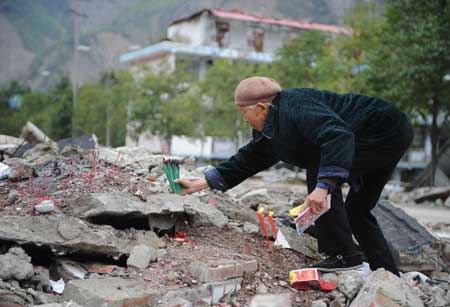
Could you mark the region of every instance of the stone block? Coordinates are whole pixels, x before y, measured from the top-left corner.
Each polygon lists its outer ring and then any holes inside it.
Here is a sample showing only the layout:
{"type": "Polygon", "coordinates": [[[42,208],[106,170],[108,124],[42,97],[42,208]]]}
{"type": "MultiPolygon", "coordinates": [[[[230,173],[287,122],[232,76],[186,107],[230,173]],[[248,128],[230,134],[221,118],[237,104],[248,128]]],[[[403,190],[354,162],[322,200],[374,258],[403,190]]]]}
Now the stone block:
{"type": "Polygon", "coordinates": [[[22,248],[18,247],[13,247],[5,254],[0,256],[0,279],[7,280],[12,279],[20,281],[30,279],[34,274],[34,270],[32,264],[30,263],[31,259],[25,252],[22,248]]]}
{"type": "Polygon", "coordinates": [[[190,264],[188,269],[193,278],[201,282],[206,282],[219,281],[226,280],[231,278],[242,277],[243,273],[242,266],[238,262],[234,261],[224,260],[217,263],[213,263],[196,261],[190,264]]]}
{"type": "Polygon", "coordinates": [[[127,266],[132,267],[134,267],[142,270],[146,268],[149,264],[150,262],[158,260],[157,259],[157,253],[151,246],[143,245],[139,245],[134,247],[131,251],[129,257],[127,260],[127,266]]]}
{"type": "Polygon", "coordinates": [[[369,306],[376,307],[400,307],[398,306],[407,307],[405,306],[423,307],[424,305],[417,292],[409,285],[405,281],[391,273],[383,269],[379,269],[371,274],[360,290],[358,294],[349,307],[365,307],[369,306]]]}
{"type": "Polygon", "coordinates": [[[333,282],[336,286],[338,290],[345,295],[347,299],[351,301],[356,295],[364,283],[364,279],[361,273],[355,270],[346,271],[331,273],[324,274],[320,277],[326,281],[333,282]]]}
{"type": "Polygon", "coordinates": [[[81,252],[106,255],[113,257],[119,257],[122,255],[128,255],[133,247],[140,244],[151,245],[157,249],[159,245],[159,240],[155,233],[147,231],[138,231],[131,233],[114,229],[110,226],[102,225],[93,225],[79,219],[66,217],[67,218],[59,218],[52,216],[2,216],[0,219],[0,240],[13,241],[19,244],[31,244],[49,246],[55,254],[60,254],[76,252],[81,252]]]}
{"type": "Polygon", "coordinates": [[[256,209],[260,204],[268,204],[273,203],[273,201],[270,197],[268,193],[267,189],[261,188],[263,189],[258,189],[250,191],[246,193],[239,198],[239,201],[243,204],[245,204],[248,208],[252,208],[256,209]]]}
{"type": "Polygon", "coordinates": [[[159,301],[162,295],[159,291],[154,289],[148,284],[139,280],[127,280],[115,277],[110,277],[106,278],[81,280],[72,280],[67,284],[63,294],[63,299],[67,301],[71,300],[81,305],[88,306],[119,307],[144,307],[155,304],[159,301]]]}
{"type": "Polygon", "coordinates": [[[202,203],[201,201],[197,199],[193,200],[189,202],[184,205],[185,213],[191,216],[194,225],[199,226],[213,226],[221,228],[228,223],[228,219],[220,210],[209,204],[202,203]]]}
{"type": "Polygon", "coordinates": [[[245,273],[251,273],[257,271],[258,265],[258,263],[256,259],[250,259],[248,260],[240,260],[239,263],[242,268],[242,271],[245,273]]]}
{"type": "Polygon", "coordinates": [[[222,301],[223,297],[230,296],[238,292],[241,288],[242,280],[241,278],[236,278],[238,279],[233,279],[225,281],[210,283],[209,286],[210,291],[211,295],[211,300],[209,303],[210,305],[217,304],[222,301]]]}

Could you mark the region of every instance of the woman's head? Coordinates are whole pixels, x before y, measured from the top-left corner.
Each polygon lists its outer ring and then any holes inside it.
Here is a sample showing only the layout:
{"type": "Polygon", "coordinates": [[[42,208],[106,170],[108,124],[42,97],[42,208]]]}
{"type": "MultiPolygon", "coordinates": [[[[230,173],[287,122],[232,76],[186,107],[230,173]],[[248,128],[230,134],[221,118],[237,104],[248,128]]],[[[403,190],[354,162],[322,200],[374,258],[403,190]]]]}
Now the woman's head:
{"type": "Polygon", "coordinates": [[[265,121],[271,102],[281,90],[280,85],[274,80],[270,78],[257,76],[245,79],[240,82],[235,91],[235,101],[243,115],[247,123],[255,129],[259,131],[263,130],[265,121]]]}

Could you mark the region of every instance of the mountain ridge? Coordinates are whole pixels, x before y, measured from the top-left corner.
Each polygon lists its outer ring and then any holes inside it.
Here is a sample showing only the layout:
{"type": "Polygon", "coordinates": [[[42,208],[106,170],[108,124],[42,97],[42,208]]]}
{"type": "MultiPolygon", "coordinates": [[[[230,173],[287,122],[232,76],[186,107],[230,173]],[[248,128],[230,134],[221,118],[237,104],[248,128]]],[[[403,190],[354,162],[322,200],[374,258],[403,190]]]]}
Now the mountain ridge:
{"type": "Polygon", "coordinates": [[[252,14],[259,14],[277,18],[297,19],[330,24],[342,24],[342,17],[353,5],[368,0],[262,0],[257,2],[251,1],[223,0],[198,0],[187,2],[183,0],[167,0],[163,1],[143,0],[116,0],[112,1],[94,0],[38,0],[4,0],[0,5],[0,23],[2,30],[0,34],[0,85],[4,85],[13,80],[17,80],[33,89],[47,90],[58,81],[61,76],[70,74],[73,58],[74,17],[76,13],[80,22],[80,44],[91,48],[86,52],[79,51],[79,79],[81,83],[97,79],[100,70],[123,68],[118,61],[118,57],[132,46],[147,46],[165,37],[167,26],[174,20],[191,14],[204,8],[237,9],[252,14]],[[73,9],[77,7],[78,13],[73,9]]]}

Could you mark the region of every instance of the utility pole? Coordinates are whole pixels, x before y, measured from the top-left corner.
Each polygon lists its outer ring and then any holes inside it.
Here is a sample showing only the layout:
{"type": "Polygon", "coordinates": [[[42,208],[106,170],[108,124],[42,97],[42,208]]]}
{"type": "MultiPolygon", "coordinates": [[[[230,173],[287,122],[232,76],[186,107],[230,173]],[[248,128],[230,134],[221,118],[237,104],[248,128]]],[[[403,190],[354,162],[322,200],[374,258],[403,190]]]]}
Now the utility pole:
{"type": "Polygon", "coordinates": [[[80,24],[79,17],[89,17],[85,14],[80,13],[79,8],[79,0],[73,0],[73,6],[70,10],[73,15],[74,19],[73,18],[74,24],[74,45],[73,56],[72,79],[72,117],[71,122],[72,137],[76,136],[75,135],[75,124],[74,126],[75,109],[77,100],[78,78],[78,59],[79,37],[79,30],[80,24]]]}

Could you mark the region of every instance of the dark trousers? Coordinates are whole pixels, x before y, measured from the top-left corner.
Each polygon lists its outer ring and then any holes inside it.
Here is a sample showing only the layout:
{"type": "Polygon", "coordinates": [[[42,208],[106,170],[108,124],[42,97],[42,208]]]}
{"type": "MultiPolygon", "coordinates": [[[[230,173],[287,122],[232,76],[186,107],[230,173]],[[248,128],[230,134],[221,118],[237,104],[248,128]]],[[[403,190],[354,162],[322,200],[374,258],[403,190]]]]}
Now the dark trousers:
{"type": "MultiPolygon", "coordinates": [[[[398,129],[399,135],[386,148],[377,148],[372,151],[368,150],[364,155],[360,153],[365,161],[359,161],[358,165],[364,166],[351,171],[350,190],[344,202],[341,187],[336,187],[331,193],[331,209],[315,222],[316,232],[320,252],[330,255],[353,255],[357,253],[357,249],[353,241],[353,234],[367,258],[372,270],[383,268],[395,274],[400,275],[378,222],[371,212],[377,203],[384,187],[402,156],[412,142],[413,131],[407,119],[404,124],[398,129]]],[[[307,170],[307,179],[308,191],[312,192],[316,186],[317,168],[307,170]]]]}

